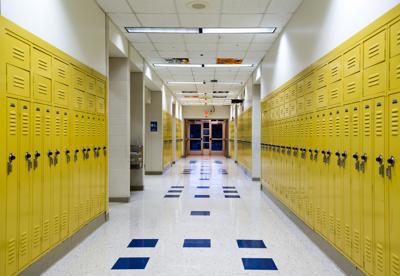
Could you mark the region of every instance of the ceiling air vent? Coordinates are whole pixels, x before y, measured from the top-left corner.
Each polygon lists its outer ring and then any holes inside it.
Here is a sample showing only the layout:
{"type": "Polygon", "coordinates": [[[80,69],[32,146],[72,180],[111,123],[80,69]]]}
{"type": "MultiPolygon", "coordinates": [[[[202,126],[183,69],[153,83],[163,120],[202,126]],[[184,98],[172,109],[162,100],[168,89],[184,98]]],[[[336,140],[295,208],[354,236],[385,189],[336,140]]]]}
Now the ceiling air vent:
{"type": "Polygon", "coordinates": [[[180,93],[185,94],[195,94],[199,92],[197,91],[183,91],[180,93]]]}
{"type": "Polygon", "coordinates": [[[213,94],[229,94],[229,91],[213,91],[213,94]]]}
{"type": "Polygon", "coordinates": [[[220,95],[216,96],[218,95],[213,95],[213,98],[216,99],[225,99],[228,97],[226,96],[218,96],[220,95]]]}

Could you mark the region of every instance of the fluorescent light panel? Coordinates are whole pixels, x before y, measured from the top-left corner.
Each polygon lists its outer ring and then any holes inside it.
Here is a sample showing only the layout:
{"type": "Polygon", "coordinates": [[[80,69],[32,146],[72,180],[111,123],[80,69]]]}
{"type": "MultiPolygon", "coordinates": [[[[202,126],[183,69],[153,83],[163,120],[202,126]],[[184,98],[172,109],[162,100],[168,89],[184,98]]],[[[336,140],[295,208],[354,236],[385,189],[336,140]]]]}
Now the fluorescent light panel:
{"type": "Polygon", "coordinates": [[[242,67],[252,67],[255,65],[253,64],[184,64],[164,63],[156,63],[155,62],[154,67],[175,67],[198,68],[202,67],[209,68],[223,68],[242,67]]]}
{"type": "Polygon", "coordinates": [[[196,28],[174,27],[176,28],[170,27],[124,27],[128,33],[171,33],[194,34],[200,34],[204,33],[205,34],[270,34],[275,32],[276,28],[274,27],[267,27],[245,28],[196,28]]]}
{"type": "Polygon", "coordinates": [[[218,68],[235,67],[252,67],[255,65],[253,64],[204,64],[204,67],[213,68],[218,68]]]}
{"type": "Polygon", "coordinates": [[[180,84],[203,84],[203,82],[189,81],[168,81],[167,84],[173,84],[171,85],[180,84]]]}

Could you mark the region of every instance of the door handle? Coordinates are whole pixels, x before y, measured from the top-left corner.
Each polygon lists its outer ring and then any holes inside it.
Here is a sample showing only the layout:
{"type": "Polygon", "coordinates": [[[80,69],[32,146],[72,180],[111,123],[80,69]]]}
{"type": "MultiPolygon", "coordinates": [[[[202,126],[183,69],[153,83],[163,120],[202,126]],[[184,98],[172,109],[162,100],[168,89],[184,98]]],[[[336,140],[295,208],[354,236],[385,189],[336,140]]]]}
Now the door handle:
{"type": "Polygon", "coordinates": [[[352,157],[356,160],[360,159],[359,158],[359,157],[358,153],[354,153],[352,157]]]}
{"type": "Polygon", "coordinates": [[[42,155],[37,151],[36,150],[34,155],[35,159],[37,159],[42,155]]]}
{"type": "Polygon", "coordinates": [[[380,155],[376,157],[376,162],[379,162],[377,163],[382,164],[383,160],[383,157],[380,153],[380,155]]]}
{"type": "Polygon", "coordinates": [[[394,166],[395,162],[395,160],[394,156],[391,156],[387,161],[387,162],[390,166],[394,166]]]}
{"type": "Polygon", "coordinates": [[[50,149],[47,154],[49,158],[51,158],[53,154],[53,153],[50,149]]]}
{"type": "Polygon", "coordinates": [[[30,160],[32,156],[31,155],[29,152],[26,152],[25,154],[25,158],[28,162],[30,160]]]}
{"type": "Polygon", "coordinates": [[[10,153],[8,160],[10,164],[16,159],[16,156],[12,153],[10,153]]]}

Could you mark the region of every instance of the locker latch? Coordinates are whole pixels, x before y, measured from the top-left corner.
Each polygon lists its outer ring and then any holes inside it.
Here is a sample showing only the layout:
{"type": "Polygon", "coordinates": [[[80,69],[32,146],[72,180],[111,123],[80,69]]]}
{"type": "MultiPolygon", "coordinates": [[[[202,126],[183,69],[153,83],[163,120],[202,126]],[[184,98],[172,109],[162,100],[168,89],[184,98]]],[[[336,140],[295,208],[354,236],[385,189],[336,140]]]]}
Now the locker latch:
{"type": "Polygon", "coordinates": [[[12,153],[11,152],[8,158],[7,167],[8,172],[9,174],[12,170],[12,163],[16,158],[16,156],[12,153]]]}
{"type": "Polygon", "coordinates": [[[383,157],[380,153],[380,155],[376,157],[376,162],[378,162],[379,166],[379,175],[384,176],[384,168],[383,161],[383,157]]]}
{"type": "Polygon", "coordinates": [[[359,155],[356,151],[356,153],[354,153],[352,157],[355,159],[355,168],[358,172],[360,168],[359,166],[360,162],[359,164],[359,155]]]}
{"type": "Polygon", "coordinates": [[[30,161],[30,160],[32,156],[29,152],[26,152],[25,155],[25,159],[26,161],[30,161]]]}
{"type": "Polygon", "coordinates": [[[392,168],[393,168],[395,163],[395,159],[394,156],[392,156],[387,160],[388,166],[386,170],[386,176],[389,178],[393,177],[392,176],[392,168]]]}
{"type": "Polygon", "coordinates": [[[359,170],[363,172],[365,171],[365,164],[367,160],[367,155],[365,152],[361,157],[362,162],[361,162],[359,166],[359,170]]]}

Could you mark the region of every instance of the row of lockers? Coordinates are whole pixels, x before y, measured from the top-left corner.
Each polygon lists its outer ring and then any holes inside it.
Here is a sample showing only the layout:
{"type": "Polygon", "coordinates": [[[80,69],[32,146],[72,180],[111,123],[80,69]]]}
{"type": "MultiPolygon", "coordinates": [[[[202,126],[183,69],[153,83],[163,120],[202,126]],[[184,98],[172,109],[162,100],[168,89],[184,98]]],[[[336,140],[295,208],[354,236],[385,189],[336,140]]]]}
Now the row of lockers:
{"type": "Polygon", "coordinates": [[[175,118],[176,126],[176,158],[178,159],[182,157],[183,155],[184,137],[183,134],[183,121],[177,118],[175,118]]]}
{"type": "Polygon", "coordinates": [[[107,132],[105,110],[105,77],[85,66],[78,63],[74,59],[3,18],[0,18],[0,41],[2,56],[0,60],[0,74],[2,81],[0,87],[0,155],[0,177],[2,181],[0,188],[0,275],[8,276],[17,274],[77,231],[84,225],[106,210],[107,178],[107,132]],[[79,106],[76,105],[75,90],[82,95],[79,106]],[[92,99],[95,104],[90,108],[85,99],[92,99]]]}
{"type": "Polygon", "coordinates": [[[398,6],[347,41],[265,99],[262,104],[262,184],[274,194],[300,218],[341,252],[360,269],[368,275],[400,275],[400,221],[400,181],[398,173],[397,162],[400,156],[399,122],[400,80],[400,23],[399,18],[400,6],[398,6]],[[294,85],[298,89],[295,95],[302,95],[290,111],[291,98],[287,94],[287,90],[294,85]],[[329,97],[332,86],[336,86],[338,98],[332,102],[329,97]],[[315,99],[300,109],[298,103],[303,101],[307,102],[308,97],[315,99]],[[299,84],[304,84],[305,89],[299,90],[299,84]]]}
{"type": "Polygon", "coordinates": [[[250,172],[252,168],[252,143],[251,145],[252,139],[252,106],[238,116],[237,121],[237,159],[238,163],[246,168],[250,172]]]}
{"type": "Polygon", "coordinates": [[[172,144],[172,120],[173,118],[171,114],[165,111],[163,111],[163,153],[162,151],[163,159],[163,168],[165,168],[171,164],[173,160],[172,151],[173,151],[172,144]]]}

